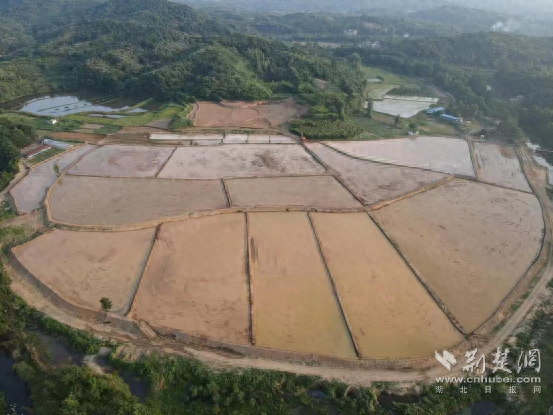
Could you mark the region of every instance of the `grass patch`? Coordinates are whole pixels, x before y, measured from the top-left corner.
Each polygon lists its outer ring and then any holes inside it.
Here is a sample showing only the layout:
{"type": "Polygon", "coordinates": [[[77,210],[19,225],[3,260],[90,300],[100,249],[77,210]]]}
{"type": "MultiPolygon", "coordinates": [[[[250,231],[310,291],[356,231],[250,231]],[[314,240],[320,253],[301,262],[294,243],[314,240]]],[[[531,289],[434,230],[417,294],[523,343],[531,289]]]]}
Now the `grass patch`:
{"type": "Polygon", "coordinates": [[[369,133],[371,138],[388,138],[406,135],[406,130],[402,125],[398,127],[394,127],[393,117],[386,116],[386,115],[373,112],[372,118],[362,115],[350,116],[351,121],[363,129],[365,133],[369,133]]]}
{"type": "Polygon", "coordinates": [[[372,67],[362,66],[361,69],[364,74],[367,78],[382,78],[384,83],[388,83],[398,85],[403,85],[411,82],[410,80],[404,77],[378,68],[372,67]]]}
{"type": "Polygon", "coordinates": [[[15,217],[16,215],[12,208],[11,207],[8,202],[4,201],[0,203],[0,222],[4,221],[11,218],[15,217]]]}
{"type": "Polygon", "coordinates": [[[96,134],[100,134],[105,135],[117,133],[121,128],[120,126],[105,124],[107,125],[103,125],[101,128],[94,130],[95,135],[96,134]]]}
{"type": "Polygon", "coordinates": [[[193,120],[189,119],[188,116],[193,108],[191,104],[187,104],[183,110],[175,115],[170,124],[170,128],[173,130],[178,130],[184,128],[189,128],[194,126],[193,120]]]}
{"type": "Polygon", "coordinates": [[[130,116],[126,118],[122,118],[114,120],[113,125],[125,127],[138,127],[143,126],[157,119],[163,119],[172,118],[185,108],[181,105],[171,103],[163,106],[161,110],[157,112],[150,112],[135,116],[130,116]]]}
{"type": "Polygon", "coordinates": [[[71,114],[73,115],[69,115],[65,116],[65,118],[78,121],[84,124],[88,123],[97,124],[109,125],[113,123],[114,119],[107,118],[101,117],[94,117],[85,115],[71,114]]]}
{"type": "Polygon", "coordinates": [[[57,155],[62,153],[66,150],[54,148],[52,148],[39,154],[26,162],[32,166],[41,162],[56,156],[57,155]]]}

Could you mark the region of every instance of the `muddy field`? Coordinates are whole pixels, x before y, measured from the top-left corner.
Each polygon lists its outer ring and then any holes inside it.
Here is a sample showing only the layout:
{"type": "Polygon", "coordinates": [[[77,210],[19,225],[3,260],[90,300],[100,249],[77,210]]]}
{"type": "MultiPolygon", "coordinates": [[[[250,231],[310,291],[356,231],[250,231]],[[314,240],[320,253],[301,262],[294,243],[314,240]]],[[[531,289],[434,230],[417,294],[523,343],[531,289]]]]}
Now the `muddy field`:
{"type": "Polygon", "coordinates": [[[320,240],[322,249],[335,282],[362,357],[381,358],[417,357],[431,355],[434,351],[452,347],[462,341],[462,335],[455,329],[446,316],[420,283],[397,252],[380,231],[366,213],[339,214],[333,213],[311,213],[315,229],[320,240]]]}
{"type": "Polygon", "coordinates": [[[93,310],[100,310],[100,298],[107,297],[113,302],[112,311],[123,315],[129,306],[148,256],[155,232],[154,228],[130,232],[76,232],[60,230],[54,230],[26,245],[15,249],[16,257],[32,274],[66,300],[77,306],[93,310]]]}
{"type": "Polygon", "coordinates": [[[468,332],[473,331],[493,314],[503,300],[524,274],[539,251],[543,234],[543,220],[540,206],[536,197],[532,195],[474,182],[456,180],[435,189],[398,202],[377,211],[372,214],[414,265],[422,276],[468,332]]]}
{"type": "Polygon", "coordinates": [[[429,98],[417,100],[418,99],[406,99],[385,97],[383,100],[375,100],[373,103],[373,107],[374,111],[394,116],[398,115],[402,118],[409,118],[414,116],[420,112],[429,108],[433,104],[437,102],[437,98],[433,99],[429,98]]]}
{"type": "Polygon", "coordinates": [[[198,180],[191,181],[183,180],[136,178],[111,178],[76,176],[68,175],[55,185],[50,196],[51,217],[58,222],[80,225],[124,225],[181,215],[187,212],[221,209],[228,206],[221,180],[212,180],[208,181],[198,180]]]}
{"type": "Polygon", "coordinates": [[[157,326],[178,330],[194,335],[237,344],[249,344],[249,313],[248,284],[246,271],[245,220],[244,214],[227,214],[166,224],[162,225],[154,251],[133,309],[133,316],[157,326]]]}
{"type": "Polygon", "coordinates": [[[271,348],[313,353],[348,358],[355,358],[355,352],[344,320],[333,292],[331,282],[326,272],[306,213],[300,212],[291,213],[249,213],[249,246],[251,277],[253,286],[254,326],[256,345],[271,348]]]}
{"type": "Polygon", "coordinates": [[[313,176],[311,177],[252,178],[227,180],[226,183],[233,205],[238,206],[309,206],[327,208],[351,208],[362,206],[333,176],[313,176]]]}
{"type": "Polygon", "coordinates": [[[48,189],[57,179],[58,175],[55,170],[56,164],[59,168],[60,173],[84,155],[97,148],[91,145],[85,145],[83,146],[66,152],[57,157],[33,167],[24,179],[11,189],[10,193],[14,199],[19,213],[27,213],[35,209],[39,208],[45,197],[48,189]]]}
{"type": "Polygon", "coordinates": [[[294,100],[291,98],[278,102],[271,103],[263,102],[225,101],[219,103],[204,101],[195,104],[193,109],[189,116],[193,120],[196,127],[210,127],[215,128],[240,127],[266,129],[274,127],[287,122],[306,113],[307,107],[296,104],[294,100]]]}
{"type": "Polygon", "coordinates": [[[510,146],[488,143],[472,142],[476,156],[476,160],[481,180],[491,183],[525,191],[532,191],[521,168],[520,163],[514,148],[510,146]]]}
{"type": "Polygon", "coordinates": [[[445,173],[456,174],[474,177],[475,173],[473,167],[468,144],[465,140],[440,137],[417,136],[412,138],[404,138],[383,140],[338,142],[327,142],[331,147],[353,156],[369,160],[405,166],[422,168],[445,173]]]}
{"type": "Polygon", "coordinates": [[[69,170],[69,174],[76,175],[85,175],[107,177],[154,177],[169,158],[174,151],[174,147],[154,147],[136,146],[110,145],[101,147],[97,150],[89,154],[73,167],[69,170]]]}
{"type": "Polygon", "coordinates": [[[245,145],[229,145],[210,147],[179,147],[159,174],[159,178],[202,179],[216,179],[228,177],[267,176],[276,175],[309,174],[323,173],[325,169],[319,164],[299,145],[285,145],[280,146],[259,144],[245,145]]]}
{"type": "Polygon", "coordinates": [[[306,146],[331,168],[336,171],[349,189],[366,205],[371,205],[381,201],[394,199],[417,190],[424,186],[446,178],[447,174],[397,166],[387,165],[353,158],[333,150],[322,144],[316,143],[306,143],[306,146]]]}

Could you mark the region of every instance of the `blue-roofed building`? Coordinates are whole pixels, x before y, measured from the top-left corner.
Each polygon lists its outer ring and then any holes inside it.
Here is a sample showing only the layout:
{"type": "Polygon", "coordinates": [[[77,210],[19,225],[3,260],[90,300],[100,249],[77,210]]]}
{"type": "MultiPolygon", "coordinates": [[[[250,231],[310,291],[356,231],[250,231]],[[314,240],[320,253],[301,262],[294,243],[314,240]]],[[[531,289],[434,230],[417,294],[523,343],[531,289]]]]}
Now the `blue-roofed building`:
{"type": "Polygon", "coordinates": [[[432,107],[434,108],[430,108],[424,112],[426,112],[426,114],[433,115],[440,115],[440,114],[445,112],[447,110],[443,107],[432,107]]]}
{"type": "Polygon", "coordinates": [[[441,114],[439,119],[443,119],[445,121],[457,123],[462,123],[462,118],[460,118],[445,114],[441,114]]]}

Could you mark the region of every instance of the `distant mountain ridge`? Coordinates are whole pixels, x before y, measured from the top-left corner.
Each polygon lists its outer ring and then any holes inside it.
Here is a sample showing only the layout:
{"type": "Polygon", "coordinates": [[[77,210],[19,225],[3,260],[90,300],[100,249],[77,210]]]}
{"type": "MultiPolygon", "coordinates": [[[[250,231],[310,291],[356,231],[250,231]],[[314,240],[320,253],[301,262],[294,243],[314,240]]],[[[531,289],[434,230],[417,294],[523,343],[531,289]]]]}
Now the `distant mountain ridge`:
{"type": "Polygon", "coordinates": [[[273,0],[172,0],[172,1],[189,4],[193,6],[213,6],[224,7],[230,10],[239,10],[259,12],[291,13],[300,12],[325,13],[350,13],[354,14],[373,13],[397,13],[401,14],[423,10],[438,8],[443,6],[482,9],[489,11],[519,15],[545,20],[553,20],[553,9],[550,0],[534,0],[530,1],[520,0],[488,0],[484,2],[477,0],[464,0],[462,5],[449,0],[353,0],[337,2],[333,0],[281,0],[277,2],[273,0]]]}

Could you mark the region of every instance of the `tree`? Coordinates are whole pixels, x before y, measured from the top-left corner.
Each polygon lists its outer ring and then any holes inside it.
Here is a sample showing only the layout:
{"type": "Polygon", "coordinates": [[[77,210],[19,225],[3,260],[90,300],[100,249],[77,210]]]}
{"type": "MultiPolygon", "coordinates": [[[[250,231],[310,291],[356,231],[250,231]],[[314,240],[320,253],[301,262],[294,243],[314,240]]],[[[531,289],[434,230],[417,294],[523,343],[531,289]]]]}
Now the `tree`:
{"type": "Polygon", "coordinates": [[[112,302],[109,298],[105,297],[102,297],[100,300],[101,308],[104,319],[108,318],[107,317],[107,313],[111,310],[112,306],[112,302]]]}
{"type": "Polygon", "coordinates": [[[372,99],[368,99],[367,103],[367,107],[366,107],[365,111],[367,118],[371,119],[372,117],[373,104],[373,100],[372,99]]]}
{"type": "Polygon", "coordinates": [[[396,128],[400,126],[401,122],[401,120],[400,115],[397,115],[394,119],[394,127],[396,127],[396,128]]]}
{"type": "Polygon", "coordinates": [[[498,126],[497,131],[501,134],[505,136],[514,140],[519,138],[523,136],[523,132],[518,126],[516,121],[512,119],[508,119],[501,122],[498,126]]]}

